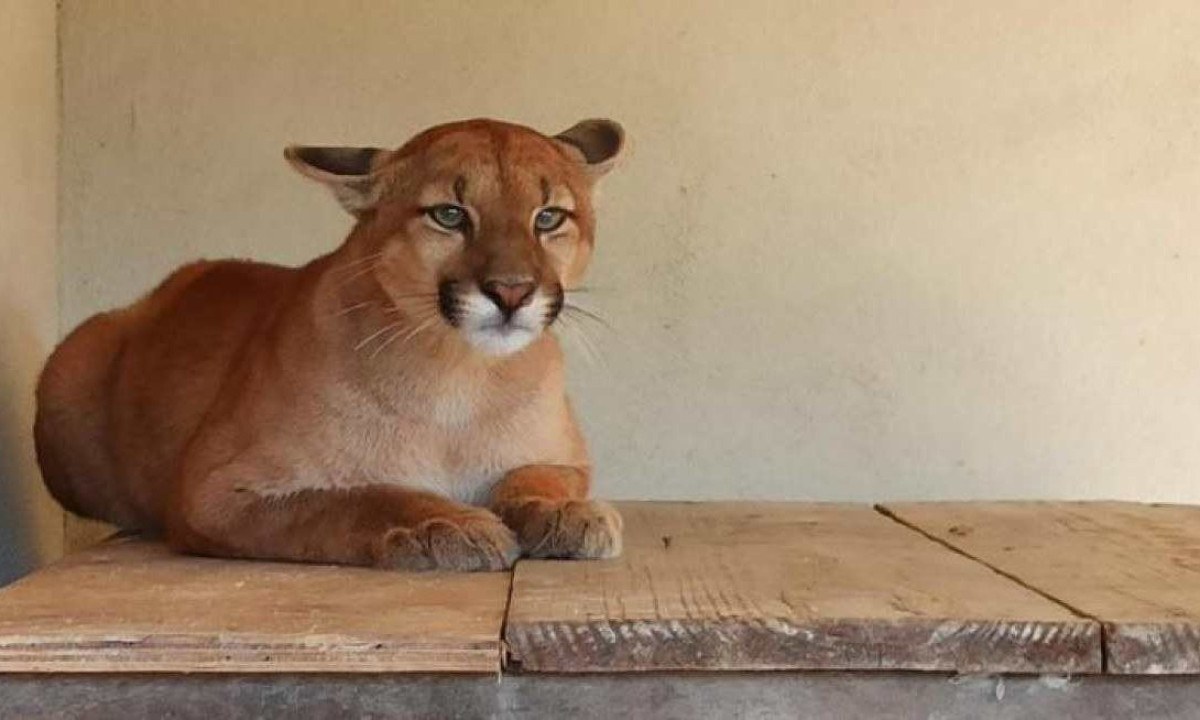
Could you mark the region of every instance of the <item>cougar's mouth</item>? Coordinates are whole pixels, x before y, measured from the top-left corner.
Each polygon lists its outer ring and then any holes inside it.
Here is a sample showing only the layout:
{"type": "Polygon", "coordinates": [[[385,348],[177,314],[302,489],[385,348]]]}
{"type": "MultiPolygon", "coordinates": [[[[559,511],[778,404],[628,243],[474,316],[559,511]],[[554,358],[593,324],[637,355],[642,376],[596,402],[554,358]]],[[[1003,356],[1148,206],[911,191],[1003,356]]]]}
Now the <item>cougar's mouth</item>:
{"type": "Polygon", "coordinates": [[[513,354],[523,349],[540,336],[544,329],[556,320],[563,307],[563,295],[560,287],[549,293],[540,288],[533,291],[526,302],[517,307],[504,308],[473,284],[445,281],[439,285],[438,309],[446,323],[459,330],[471,346],[487,355],[502,356],[513,354]]]}

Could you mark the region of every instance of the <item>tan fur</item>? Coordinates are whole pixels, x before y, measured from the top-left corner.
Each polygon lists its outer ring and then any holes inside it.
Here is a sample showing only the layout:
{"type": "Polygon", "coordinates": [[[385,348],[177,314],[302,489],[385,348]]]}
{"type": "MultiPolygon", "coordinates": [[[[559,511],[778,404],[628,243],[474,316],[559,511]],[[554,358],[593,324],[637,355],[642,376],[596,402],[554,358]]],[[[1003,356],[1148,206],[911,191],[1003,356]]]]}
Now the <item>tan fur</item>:
{"type": "Polygon", "coordinates": [[[39,459],[48,488],[69,510],[131,528],[164,533],[180,551],[214,555],[412,568],[500,569],[509,566],[520,552],[546,557],[607,557],[620,553],[620,519],[608,504],[587,500],[590,461],[566,397],[561,350],[551,332],[542,332],[513,353],[497,330],[456,327],[439,310],[441,283],[453,308],[480,307],[484,284],[502,281],[501,289],[536,287],[524,311],[551,318],[554,292],[579,282],[593,247],[592,186],[620,150],[620,128],[606,121],[588,121],[555,138],[495,121],[472,121],[431,128],[395,152],[291,148],[287,156],[300,172],[328,186],[358,221],[340,248],[297,269],[234,260],[186,265],[133,306],[92,317],[69,335],[50,357],[40,381],[35,435],[39,459]],[[471,212],[471,230],[452,234],[432,221],[422,207],[458,201],[471,212]],[[543,205],[569,207],[575,216],[552,234],[538,235],[530,221],[543,205]],[[489,338],[507,354],[480,352],[479,338],[489,338]]]}

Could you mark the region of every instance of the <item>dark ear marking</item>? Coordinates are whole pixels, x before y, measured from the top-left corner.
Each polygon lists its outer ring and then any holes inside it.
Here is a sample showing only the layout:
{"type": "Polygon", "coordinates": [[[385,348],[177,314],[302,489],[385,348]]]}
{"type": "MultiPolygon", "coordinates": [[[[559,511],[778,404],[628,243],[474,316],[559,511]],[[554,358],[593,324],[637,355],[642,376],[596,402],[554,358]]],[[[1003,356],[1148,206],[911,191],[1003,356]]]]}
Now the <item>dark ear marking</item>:
{"type": "Polygon", "coordinates": [[[387,151],[375,148],[299,146],[293,145],[284,149],[285,158],[302,175],[321,183],[330,189],[344,209],[355,215],[360,215],[373,208],[382,193],[383,185],[381,178],[374,171],[378,159],[387,151]]]}
{"type": "Polygon", "coordinates": [[[360,176],[369,174],[372,169],[372,162],[381,150],[374,148],[294,146],[296,157],[302,162],[313,168],[338,176],[360,176]]]}
{"type": "Polygon", "coordinates": [[[624,148],[625,136],[623,128],[616,122],[606,119],[588,119],[580,122],[553,138],[567,147],[585,163],[590,174],[597,177],[606,173],[611,169],[624,148]]]}

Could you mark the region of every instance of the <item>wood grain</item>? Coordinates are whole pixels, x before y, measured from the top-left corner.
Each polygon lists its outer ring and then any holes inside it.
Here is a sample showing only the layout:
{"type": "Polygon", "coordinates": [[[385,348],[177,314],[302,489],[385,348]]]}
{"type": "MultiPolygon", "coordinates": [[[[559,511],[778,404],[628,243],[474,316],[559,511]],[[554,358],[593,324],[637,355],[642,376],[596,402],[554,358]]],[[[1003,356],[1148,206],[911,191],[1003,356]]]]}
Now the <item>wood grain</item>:
{"type": "Polygon", "coordinates": [[[1063,503],[1012,502],[1008,503],[944,503],[887,505],[887,510],[903,520],[1103,623],[1108,672],[1120,674],[1200,674],[1200,507],[1109,502],[1063,503]]]}
{"type": "Polygon", "coordinates": [[[494,673],[500,671],[500,633],[509,585],[509,574],[406,574],[355,568],[220,560],[173,555],[158,543],[125,538],[90,548],[0,591],[0,672],[477,672],[494,673]]]}
{"type": "Polygon", "coordinates": [[[505,635],[511,663],[524,671],[571,672],[712,669],[733,670],[790,669],[887,669],[974,672],[1097,672],[1101,664],[1098,626],[864,506],[779,503],[626,503],[619,505],[626,522],[626,551],[620,560],[588,562],[520,561],[516,570],[505,635]]]}

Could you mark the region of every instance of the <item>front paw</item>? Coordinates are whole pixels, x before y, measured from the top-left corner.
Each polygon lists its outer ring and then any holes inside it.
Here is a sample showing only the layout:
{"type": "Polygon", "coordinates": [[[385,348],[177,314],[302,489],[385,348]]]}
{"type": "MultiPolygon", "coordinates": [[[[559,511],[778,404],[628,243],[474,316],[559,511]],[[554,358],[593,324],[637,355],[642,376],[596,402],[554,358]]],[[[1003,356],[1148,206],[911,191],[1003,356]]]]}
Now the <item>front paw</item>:
{"type": "Polygon", "coordinates": [[[505,515],[505,519],[515,529],[523,554],[534,558],[601,559],[618,557],[622,550],[622,536],[623,522],[618,512],[606,502],[595,500],[578,500],[552,501],[541,499],[531,499],[505,515]]]}
{"type": "Polygon", "coordinates": [[[385,535],[381,564],[392,569],[413,570],[495,571],[510,569],[519,556],[520,548],[513,532],[494,514],[483,510],[462,515],[430,518],[411,528],[394,528],[385,535]]]}

